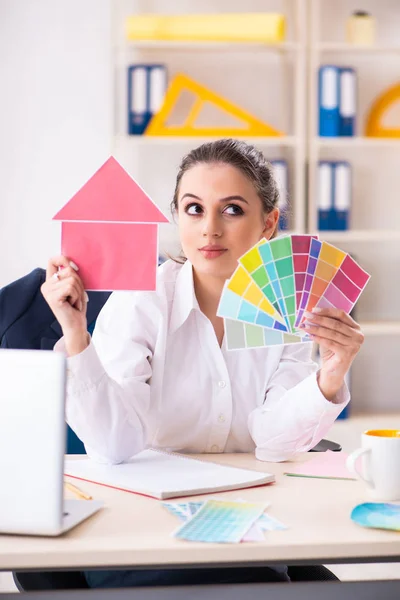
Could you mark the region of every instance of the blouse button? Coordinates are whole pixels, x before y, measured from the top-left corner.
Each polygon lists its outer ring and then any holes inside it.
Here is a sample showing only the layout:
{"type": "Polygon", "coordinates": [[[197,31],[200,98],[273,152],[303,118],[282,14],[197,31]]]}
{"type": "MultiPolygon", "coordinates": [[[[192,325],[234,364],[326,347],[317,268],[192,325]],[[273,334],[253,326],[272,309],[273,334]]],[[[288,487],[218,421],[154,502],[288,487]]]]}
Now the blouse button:
{"type": "Polygon", "coordinates": [[[225,416],[221,413],[218,417],[218,421],[222,423],[225,422],[225,416]]]}
{"type": "Polygon", "coordinates": [[[221,381],[218,382],[218,386],[222,389],[223,388],[225,388],[226,384],[226,382],[221,380],[221,381]]]}

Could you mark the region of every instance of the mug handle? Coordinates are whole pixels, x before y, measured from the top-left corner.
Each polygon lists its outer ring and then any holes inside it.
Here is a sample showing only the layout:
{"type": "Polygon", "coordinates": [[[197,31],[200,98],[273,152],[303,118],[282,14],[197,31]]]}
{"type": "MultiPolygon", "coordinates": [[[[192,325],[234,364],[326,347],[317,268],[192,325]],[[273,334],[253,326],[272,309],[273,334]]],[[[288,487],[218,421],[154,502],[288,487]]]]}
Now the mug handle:
{"type": "Polygon", "coordinates": [[[356,465],[357,460],[363,455],[372,451],[370,448],[359,448],[353,452],[347,457],[346,464],[347,469],[354,475],[358,478],[364,481],[368,485],[372,488],[374,488],[373,481],[368,477],[364,477],[357,468],[356,465]]]}

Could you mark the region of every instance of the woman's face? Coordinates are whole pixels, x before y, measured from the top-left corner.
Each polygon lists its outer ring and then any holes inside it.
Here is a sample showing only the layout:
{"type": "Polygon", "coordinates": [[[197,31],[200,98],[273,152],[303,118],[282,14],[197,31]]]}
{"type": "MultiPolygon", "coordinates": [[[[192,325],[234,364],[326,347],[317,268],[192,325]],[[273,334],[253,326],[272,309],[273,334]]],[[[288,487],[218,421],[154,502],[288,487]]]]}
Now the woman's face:
{"type": "Polygon", "coordinates": [[[239,169],[226,164],[216,163],[214,164],[199,164],[187,171],[182,177],[178,195],[178,220],[181,244],[184,254],[192,264],[197,274],[210,275],[225,279],[229,278],[237,266],[237,260],[251,247],[263,237],[269,238],[274,233],[279,213],[277,208],[267,214],[263,212],[262,203],[252,183],[239,169]]]}

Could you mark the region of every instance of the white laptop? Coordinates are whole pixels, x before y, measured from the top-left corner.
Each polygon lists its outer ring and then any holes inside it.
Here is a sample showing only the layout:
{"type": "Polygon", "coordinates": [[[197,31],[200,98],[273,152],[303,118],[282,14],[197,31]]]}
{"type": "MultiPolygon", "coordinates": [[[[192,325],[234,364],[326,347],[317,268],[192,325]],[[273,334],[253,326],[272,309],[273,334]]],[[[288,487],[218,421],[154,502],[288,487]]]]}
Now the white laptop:
{"type": "Polygon", "coordinates": [[[56,536],[70,529],[102,508],[102,502],[90,500],[64,500],[64,457],[66,438],[65,409],[66,359],[61,353],[49,351],[0,349],[0,533],[56,536]]]}

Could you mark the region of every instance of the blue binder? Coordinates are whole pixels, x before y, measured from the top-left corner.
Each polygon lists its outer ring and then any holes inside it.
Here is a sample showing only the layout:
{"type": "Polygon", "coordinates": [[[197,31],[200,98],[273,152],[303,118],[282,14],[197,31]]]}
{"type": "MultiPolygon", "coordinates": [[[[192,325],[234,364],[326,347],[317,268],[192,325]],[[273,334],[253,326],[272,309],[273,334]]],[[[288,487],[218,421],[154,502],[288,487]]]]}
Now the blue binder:
{"type": "Polygon", "coordinates": [[[128,67],[128,133],[131,135],[140,135],[144,133],[153,115],[158,111],[162,104],[165,93],[167,76],[165,65],[159,64],[137,64],[128,67]]]}
{"type": "Polygon", "coordinates": [[[337,161],[334,166],[334,175],[333,190],[334,198],[333,202],[334,212],[334,221],[332,229],[339,230],[349,230],[352,190],[352,176],[350,163],[346,161],[337,161]]]}
{"type": "Polygon", "coordinates": [[[323,65],[319,68],[318,79],[319,77],[318,92],[319,114],[319,135],[323,137],[334,137],[339,135],[339,68],[332,65],[323,65]]]}
{"type": "Polygon", "coordinates": [[[317,195],[318,217],[318,229],[321,231],[325,231],[335,229],[334,191],[334,163],[331,161],[319,161],[318,165],[317,180],[317,195]]]}
{"type": "Polygon", "coordinates": [[[355,136],[357,91],[356,86],[356,73],[354,69],[350,67],[340,67],[339,84],[339,136],[355,136]]]}
{"type": "Polygon", "coordinates": [[[270,163],[273,167],[274,175],[279,192],[278,207],[280,211],[279,222],[279,229],[284,231],[289,229],[290,219],[290,213],[288,195],[288,168],[286,160],[276,159],[278,160],[271,160],[270,163]]]}

